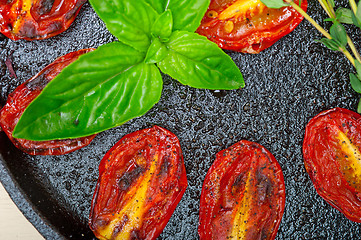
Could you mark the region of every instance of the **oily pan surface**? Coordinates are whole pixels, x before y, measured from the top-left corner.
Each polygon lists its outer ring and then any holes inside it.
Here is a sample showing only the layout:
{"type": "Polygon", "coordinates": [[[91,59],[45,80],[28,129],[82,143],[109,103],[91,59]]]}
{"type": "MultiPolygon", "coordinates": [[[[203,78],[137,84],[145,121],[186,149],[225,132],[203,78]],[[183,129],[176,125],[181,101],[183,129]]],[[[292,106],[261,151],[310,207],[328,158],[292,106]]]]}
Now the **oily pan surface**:
{"type": "MultiPolygon", "coordinates": [[[[180,84],[167,76],[163,76],[164,84],[161,100],[146,115],[132,120],[121,126],[99,134],[90,145],[73,153],[62,156],[30,156],[19,151],[11,144],[3,132],[0,133],[0,179],[19,208],[47,239],[90,239],[94,238],[87,224],[91,201],[98,174],[98,164],[106,152],[123,136],[137,130],[158,125],[171,131],[179,138],[183,152],[189,186],[168,224],[158,239],[198,239],[197,231],[200,195],[203,181],[208,170],[215,158],[216,153],[243,139],[256,142],[267,148],[275,157],[281,165],[284,175],[286,187],[286,204],[285,211],[276,239],[358,239],[361,234],[361,225],[350,221],[329,205],[316,193],[303,165],[302,146],[305,127],[308,121],[321,111],[335,107],[342,107],[355,111],[359,96],[352,90],[348,80],[348,73],[354,69],[341,54],[330,51],[313,40],[321,37],[308,22],[303,21],[295,31],[258,55],[248,55],[227,51],[239,67],[245,78],[246,87],[240,90],[226,91],[215,91],[195,89],[180,84]]],[[[110,35],[89,5],[85,4],[79,15],[69,30],[51,39],[30,42],[24,41],[13,42],[0,35],[0,104],[4,105],[7,97],[17,86],[34,75],[58,57],[83,48],[96,47],[116,39],[110,35]],[[11,59],[18,79],[11,77],[5,63],[7,58],[11,59]]],[[[322,19],[326,17],[320,9],[317,2],[309,1],[309,12],[317,21],[329,27],[328,23],[322,23],[322,19]]],[[[360,38],[355,36],[361,32],[351,27],[352,35],[360,50],[360,38]]]]}

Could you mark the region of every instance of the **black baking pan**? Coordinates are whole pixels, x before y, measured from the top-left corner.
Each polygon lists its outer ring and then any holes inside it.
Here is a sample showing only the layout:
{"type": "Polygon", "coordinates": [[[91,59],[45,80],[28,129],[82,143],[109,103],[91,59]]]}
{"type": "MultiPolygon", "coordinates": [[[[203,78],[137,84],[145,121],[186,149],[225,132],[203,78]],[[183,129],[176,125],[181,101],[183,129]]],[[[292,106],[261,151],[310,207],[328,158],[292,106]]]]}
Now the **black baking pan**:
{"type": "MultiPolygon", "coordinates": [[[[243,139],[256,142],[264,146],[273,154],[280,164],[284,174],[286,186],[286,207],[276,239],[361,239],[361,224],[350,221],[324,201],[316,192],[305,170],[302,154],[302,145],[306,123],[321,111],[336,107],[342,107],[355,111],[360,96],[351,89],[348,74],[354,70],[342,54],[330,51],[313,40],[322,37],[308,22],[304,21],[292,33],[283,38],[270,48],[257,55],[250,55],[227,51],[239,67],[244,76],[246,84],[244,89],[228,91],[215,91],[196,89],[185,86],[164,75],[164,87],[161,99],[148,113],[123,125],[99,134],[90,145],[73,153],[62,156],[30,156],[16,149],[2,131],[0,135],[0,179],[16,204],[24,214],[46,239],[94,239],[93,235],[87,224],[91,201],[98,175],[98,164],[106,152],[123,136],[134,131],[156,125],[166,128],[178,136],[183,150],[189,185],[181,201],[159,239],[198,239],[197,233],[201,187],[206,173],[214,160],[216,153],[243,139]]],[[[69,30],[50,39],[38,41],[12,41],[0,35],[0,86],[1,90],[0,104],[4,105],[7,97],[17,86],[34,75],[58,57],[83,48],[96,47],[115,40],[94,12],[87,2],[69,30]],[[6,59],[11,59],[17,78],[10,75],[5,63],[6,59]]],[[[327,17],[316,1],[310,1],[308,9],[309,14],[326,27],[330,25],[321,21],[327,17]]],[[[360,31],[352,27],[347,27],[360,50],[360,31]]],[[[336,3],[347,7],[346,2],[336,3]]]]}

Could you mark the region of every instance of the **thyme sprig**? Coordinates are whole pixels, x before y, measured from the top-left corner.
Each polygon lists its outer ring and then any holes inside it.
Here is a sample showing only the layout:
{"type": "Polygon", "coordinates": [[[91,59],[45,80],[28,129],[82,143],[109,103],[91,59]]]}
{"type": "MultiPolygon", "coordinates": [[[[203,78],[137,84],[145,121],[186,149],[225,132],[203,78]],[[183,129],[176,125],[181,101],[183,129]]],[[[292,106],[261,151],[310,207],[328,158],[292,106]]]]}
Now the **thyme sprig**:
{"type": "MultiPolygon", "coordinates": [[[[351,86],[356,92],[361,93],[361,57],[349,35],[347,33],[344,26],[341,24],[353,24],[361,29],[361,0],[356,4],[355,0],[349,0],[349,2],[351,9],[345,8],[340,8],[335,11],[335,5],[334,0],[318,0],[318,1],[329,17],[323,21],[331,21],[332,25],[328,31],[322,27],[304,11],[298,6],[300,5],[291,0],[261,0],[268,8],[279,8],[285,3],[292,7],[297,11],[316,28],[319,32],[323,34],[324,38],[317,40],[331,50],[342,52],[345,56],[356,69],[356,74],[352,73],[349,74],[351,86]],[[351,50],[352,54],[351,54],[347,48],[351,50]]],[[[357,111],[361,114],[361,100],[360,98],[357,111]]]]}

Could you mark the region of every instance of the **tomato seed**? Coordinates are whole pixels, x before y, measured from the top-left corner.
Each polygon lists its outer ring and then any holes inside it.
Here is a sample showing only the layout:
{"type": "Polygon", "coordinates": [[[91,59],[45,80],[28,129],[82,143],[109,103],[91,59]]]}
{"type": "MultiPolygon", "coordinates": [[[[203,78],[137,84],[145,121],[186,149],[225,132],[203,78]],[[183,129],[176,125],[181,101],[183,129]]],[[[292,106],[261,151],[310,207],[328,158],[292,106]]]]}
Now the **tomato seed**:
{"type": "Polygon", "coordinates": [[[227,33],[229,33],[233,31],[234,27],[234,23],[231,21],[227,21],[225,24],[224,28],[227,33]]]}
{"type": "Polygon", "coordinates": [[[212,10],[208,12],[207,11],[207,16],[210,18],[215,18],[219,15],[218,14],[216,11],[212,10]]]}

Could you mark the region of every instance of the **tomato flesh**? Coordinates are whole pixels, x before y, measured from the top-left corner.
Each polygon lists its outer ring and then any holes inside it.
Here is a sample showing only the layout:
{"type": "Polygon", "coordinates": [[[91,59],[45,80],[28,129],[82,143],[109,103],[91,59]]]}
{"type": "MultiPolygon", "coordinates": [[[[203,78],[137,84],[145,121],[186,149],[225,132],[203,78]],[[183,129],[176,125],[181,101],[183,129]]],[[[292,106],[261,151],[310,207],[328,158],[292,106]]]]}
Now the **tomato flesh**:
{"type": "Polygon", "coordinates": [[[336,108],[320,113],[307,124],[303,148],[304,161],[306,169],[319,195],[335,208],[342,212],[346,217],[353,221],[361,222],[361,121],[361,116],[358,114],[349,110],[340,108],[336,108]]]}
{"type": "Polygon", "coordinates": [[[156,239],[163,230],[184,193],[187,186],[186,173],[179,141],[174,134],[158,126],[138,131],[127,135],[108,151],[99,165],[99,177],[93,199],[89,222],[90,227],[98,239],[156,239]]]}
{"type": "MultiPolygon", "coordinates": [[[[302,15],[297,12],[293,7],[285,7],[278,9],[272,9],[267,7],[259,0],[211,0],[210,5],[197,31],[200,34],[205,36],[210,40],[218,44],[220,48],[247,53],[257,53],[271,46],[282,37],[294,30],[303,19],[302,15]]],[[[307,7],[307,0],[301,2],[301,8],[306,11],[307,7]]]]}
{"type": "Polygon", "coordinates": [[[93,50],[94,49],[84,49],[76,52],[73,52],[59,58],[49,65],[36,75],[19,86],[9,95],[5,105],[0,112],[0,125],[3,130],[16,147],[25,152],[32,155],[59,155],[68,153],[76,150],[88,145],[93,139],[95,135],[80,138],[48,141],[33,141],[22,139],[15,139],[12,135],[13,131],[21,116],[27,107],[41,92],[45,86],[61,72],[61,70],[77,59],[81,55],[93,50]]]}
{"type": "Polygon", "coordinates": [[[80,10],[81,7],[87,0],[69,0],[65,1],[61,0],[14,0],[10,1],[6,0],[0,0],[0,32],[9,38],[13,40],[25,39],[28,40],[36,40],[48,38],[56,35],[66,30],[71,24],[80,10]]]}
{"type": "Polygon", "coordinates": [[[263,239],[274,239],[276,235],[283,213],[285,204],[285,186],[282,171],[278,163],[270,152],[260,145],[249,141],[242,140],[229,148],[220,152],[216,155],[216,159],[206,175],[202,189],[200,207],[200,219],[198,232],[201,239],[242,239],[246,240],[263,239]]]}

